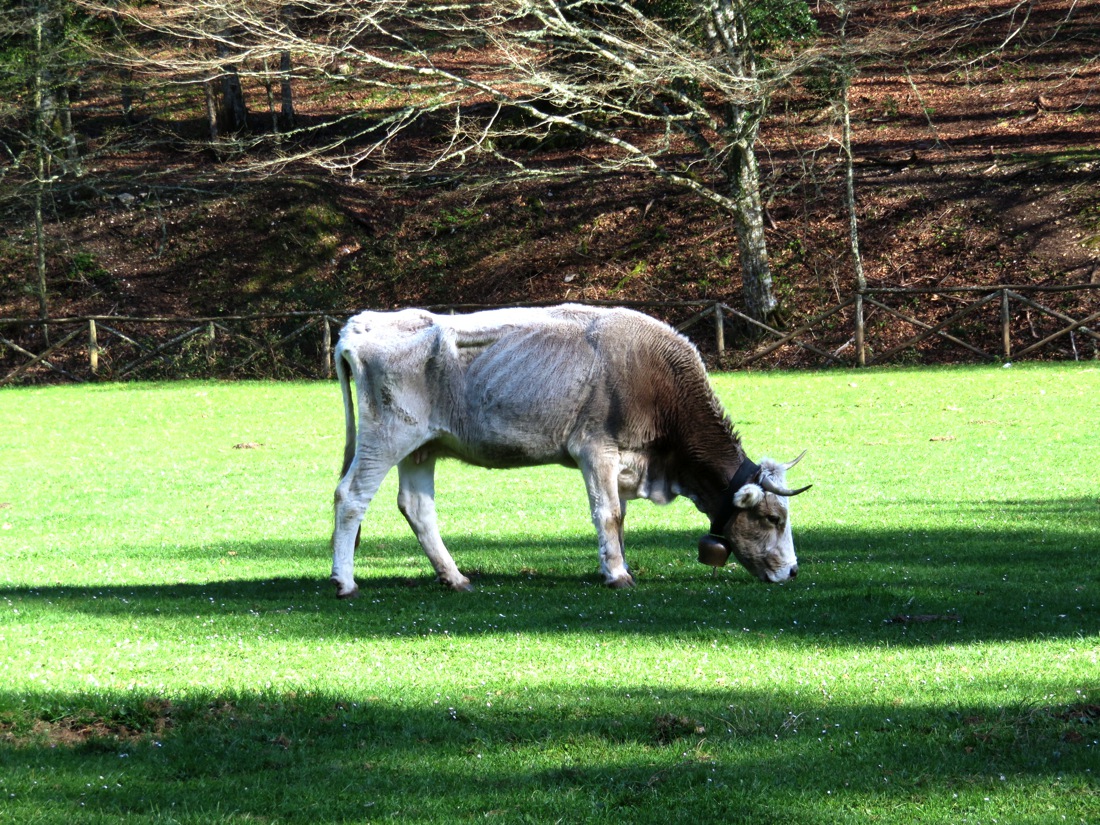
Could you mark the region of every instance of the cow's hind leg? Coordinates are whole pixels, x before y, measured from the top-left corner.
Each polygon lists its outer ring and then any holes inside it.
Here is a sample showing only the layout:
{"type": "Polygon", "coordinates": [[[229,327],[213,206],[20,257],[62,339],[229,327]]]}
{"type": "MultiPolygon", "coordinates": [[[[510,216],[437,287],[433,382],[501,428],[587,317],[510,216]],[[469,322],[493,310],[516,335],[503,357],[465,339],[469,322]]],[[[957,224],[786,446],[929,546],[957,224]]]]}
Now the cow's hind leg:
{"type": "Polygon", "coordinates": [[[425,456],[418,464],[415,453],[399,463],[399,483],[398,506],[408,522],[436,572],[440,582],[457,591],[467,591],[472,589],[469,581],[459,570],[443,542],[438,529],[434,497],[434,481],[435,457],[425,456]]]}
{"type": "Polygon", "coordinates": [[[333,564],[331,580],[336,584],[338,598],[351,598],[357,595],[358,589],[354,579],[354,553],[358,543],[360,526],[365,513],[392,464],[382,460],[356,456],[338,485],[335,494],[335,524],[332,542],[333,548],[333,564]]]}
{"type": "Polygon", "coordinates": [[[606,584],[614,589],[634,586],[634,580],[627,567],[623,552],[623,527],[625,516],[625,503],[621,501],[618,490],[618,462],[604,455],[593,457],[580,456],[578,463],[584,477],[589,498],[592,517],[598,536],[600,568],[606,584]]]}

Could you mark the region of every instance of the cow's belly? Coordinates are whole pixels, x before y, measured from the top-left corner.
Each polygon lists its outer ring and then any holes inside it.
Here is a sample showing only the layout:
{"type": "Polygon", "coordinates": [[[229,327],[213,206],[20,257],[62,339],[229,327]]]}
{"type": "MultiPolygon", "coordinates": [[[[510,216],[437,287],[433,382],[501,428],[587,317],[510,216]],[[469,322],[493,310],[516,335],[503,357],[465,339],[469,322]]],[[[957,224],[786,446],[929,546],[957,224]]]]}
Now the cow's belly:
{"type": "Polygon", "coordinates": [[[550,440],[529,438],[517,440],[504,437],[488,438],[459,438],[449,435],[440,437],[422,447],[421,454],[444,458],[454,458],[473,465],[494,469],[503,469],[556,464],[575,468],[576,464],[563,446],[550,440]]]}

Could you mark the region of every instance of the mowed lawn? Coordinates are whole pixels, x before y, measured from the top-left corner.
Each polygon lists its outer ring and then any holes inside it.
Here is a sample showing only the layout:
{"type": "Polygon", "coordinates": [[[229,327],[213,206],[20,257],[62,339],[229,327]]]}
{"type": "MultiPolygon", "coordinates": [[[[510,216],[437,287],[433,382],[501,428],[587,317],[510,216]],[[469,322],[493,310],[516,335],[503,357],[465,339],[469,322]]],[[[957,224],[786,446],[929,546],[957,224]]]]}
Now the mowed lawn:
{"type": "Polygon", "coordinates": [[[694,559],[707,520],[685,500],[663,508],[634,502],[627,518],[627,556],[639,585],[628,592],[602,588],[580,475],[559,467],[495,473],[442,463],[437,484],[443,536],[477,590],[463,595],[441,589],[395,506],[395,478],[389,478],[366,519],[356,565],[361,596],[338,602],[327,579],[332,494],[343,447],[340,398],[335,383],[189,383],[7,389],[0,391],[0,823],[226,823],[423,822],[1083,823],[1100,821],[1100,371],[1090,363],[977,368],[716,375],[713,381],[752,458],[807,455],[788,481],[815,487],[791,502],[800,575],[785,585],[764,585],[733,565],[714,574],[694,559]]]}

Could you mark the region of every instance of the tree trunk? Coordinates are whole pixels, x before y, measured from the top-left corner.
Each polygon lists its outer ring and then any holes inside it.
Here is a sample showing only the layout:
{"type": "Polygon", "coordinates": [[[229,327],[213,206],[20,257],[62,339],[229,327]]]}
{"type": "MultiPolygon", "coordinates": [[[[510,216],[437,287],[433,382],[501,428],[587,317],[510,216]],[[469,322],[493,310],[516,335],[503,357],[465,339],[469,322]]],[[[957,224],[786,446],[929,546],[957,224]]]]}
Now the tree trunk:
{"type": "MultiPolygon", "coordinates": [[[[734,219],[737,233],[743,285],[742,290],[745,311],[751,317],[762,322],[768,321],[779,305],[774,293],[764,229],[764,211],[760,191],[759,170],[754,148],[766,102],[763,98],[748,107],[731,101],[726,106],[726,177],[735,208],[734,219]]],[[[751,43],[747,3],[740,0],[707,0],[704,24],[711,51],[741,77],[757,78],[756,57],[751,43]]],[[[751,336],[759,335],[762,331],[752,326],[748,331],[751,336]]]]}
{"type": "Polygon", "coordinates": [[[135,100],[135,89],[132,83],[133,74],[132,70],[125,70],[123,76],[120,92],[122,113],[126,124],[132,126],[135,122],[134,110],[135,100]]]}
{"type": "Polygon", "coordinates": [[[727,170],[732,196],[736,204],[735,219],[743,284],[742,291],[746,314],[755,319],[766,323],[779,305],[774,293],[764,228],[764,211],[760,191],[759,172],[754,147],[756,133],[755,114],[740,110],[733,118],[736,132],[741,136],[731,147],[727,170]]]}
{"type": "Polygon", "coordinates": [[[266,57],[262,61],[263,82],[265,89],[268,108],[268,115],[270,119],[272,133],[277,136],[280,132],[279,121],[279,117],[276,112],[274,98],[273,84],[268,61],[266,57]]]}
{"type": "Polygon", "coordinates": [[[281,114],[281,125],[284,130],[289,130],[293,128],[295,123],[295,116],[291,83],[291,56],[289,51],[283,51],[280,58],[281,92],[282,109],[281,114]]]}
{"type": "Polygon", "coordinates": [[[78,144],[73,126],[70,93],[68,87],[60,86],[57,96],[59,105],[58,111],[61,136],[65,147],[66,165],[66,171],[79,177],[83,175],[83,169],[80,157],[78,144]]]}
{"type": "MultiPolygon", "coordinates": [[[[857,295],[855,341],[858,366],[866,366],[865,327],[863,313],[863,294],[866,288],[866,281],[860,249],[858,230],[858,216],[856,206],[854,178],[854,167],[851,142],[850,99],[850,77],[845,73],[841,94],[842,124],[842,144],[845,162],[846,194],[846,204],[849,221],[849,242],[857,295]]],[[[849,67],[844,67],[843,71],[847,72],[849,67]]]]}
{"type": "Polygon", "coordinates": [[[205,106],[205,110],[210,141],[215,144],[218,141],[219,135],[216,96],[214,89],[214,81],[210,80],[203,83],[205,106]]]}
{"type": "Polygon", "coordinates": [[[738,212],[735,219],[736,223],[743,284],[742,288],[747,314],[758,320],[767,322],[779,305],[774,293],[764,229],[764,214],[760,194],[755,154],[751,147],[742,147],[739,153],[743,155],[737,196],[738,212]]]}
{"type": "MultiPolygon", "coordinates": [[[[46,270],[47,266],[45,246],[44,203],[46,182],[40,179],[36,182],[34,212],[36,256],[36,290],[39,306],[39,318],[44,322],[48,319],[49,315],[46,270]]],[[[49,346],[49,327],[43,324],[43,332],[46,345],[49,346]]],[[[40,169],[44,167],[44,163],[40,161],[40,169]]]]}
{"type": "MultiPolygon", "coordinates": [[[[38,298],[40,319],[44,322],[48,319],[48,301],[46,275],[45,233],[43,212],[47,177],[48,131],[46,110],[48,102],[44,62],[45,8],[39,5],[34,24],[34,48],[35,68],[33,80],[35,174],[34,222],[35,226],[36,278],[35,290],[38,298]]],[[[43,330],[46,345],[49,346],[49,329],[44,323],[43,330]]]]}
{"type": "MultiPolygon", "coordinates": [[[[222,66],[223,73],[221,78],[222,90],[221,125],[223,131],[232,132],[238,132],[246,129],[248,124],[248,114],[238,71],[235,65],[230,62],[222,66]]],[[[217,49],[218,58],[224,58],[228,56],[228,49],[219,42],[217,49]]]]}
{"type": "MultiPolygon", "coordinates": [[[[842,126],[842,148],[845,162],[846,200],[849,222],[849,241],[857,296],[856,303],[856,318],[855,343],[858,366],[866,366],[865,330],[863,312],[863,294],[867,287],[860,248],[855,192],[850,109],[850,95],[853,66],[846,59],[840,69],[843,74],[840,95],[842,126]]],[[[842,48],[846,50],[847,46],[846,32],[849,10],[847,2],[841,2],[838,9],[841,18],[840,35],[842,48]]]]}

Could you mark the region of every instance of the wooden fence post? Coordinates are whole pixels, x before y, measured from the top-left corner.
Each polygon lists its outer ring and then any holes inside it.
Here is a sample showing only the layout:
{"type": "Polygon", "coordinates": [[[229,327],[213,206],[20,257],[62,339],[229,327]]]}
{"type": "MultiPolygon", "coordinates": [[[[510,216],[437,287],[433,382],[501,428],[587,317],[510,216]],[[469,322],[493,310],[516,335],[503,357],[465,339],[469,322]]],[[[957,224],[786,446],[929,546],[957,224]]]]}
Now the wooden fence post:
{"type": "Polygon", "coordinates": [[[322,365],[324,377],[327,379],[331,378],[333,365],[332,359],[331,332],[331,327],[330,318],[326,315],[323,320],[322,365]]]}
{"type": "Polygon", "coordinates": [[[214,321],[210,321],[207,328],[205,345],[206,349],[208,366],[212,367],[215,362],[215,340],[216,334],[214,321]]]}
{"type": "Polygon", "coordinates": [[[94,319],[89,319],[89,360],[91,373],[93,377],[98,375],[99,351],[96,323],[94,319]]]}
{"type": "Polygon", "coordinates": [[[721,303],[716,302],[714,306],[715,323],[716,343],[719,364],[721,364],[725,353],[724,330],[724,320],[721,303]]]}
{"type": "Polygon", "coordinates": [[[854,308],[855,320],[855,342],[857,361],[858,367],[866,367],[866,361],[865,334],[865,329],[863,305],[863,295],[861,291],[857,291],[854,296],[855,300],[854,308]]]}
{"type": "Polygon", "coordinates": [[[1011,337],[1009,291],[1006,289],[1001,289],[1001,318],[1002,324],[1003,358],[1006,363],[1011,360],[1011,337]]]}

